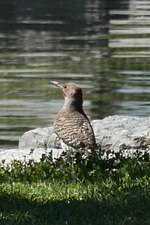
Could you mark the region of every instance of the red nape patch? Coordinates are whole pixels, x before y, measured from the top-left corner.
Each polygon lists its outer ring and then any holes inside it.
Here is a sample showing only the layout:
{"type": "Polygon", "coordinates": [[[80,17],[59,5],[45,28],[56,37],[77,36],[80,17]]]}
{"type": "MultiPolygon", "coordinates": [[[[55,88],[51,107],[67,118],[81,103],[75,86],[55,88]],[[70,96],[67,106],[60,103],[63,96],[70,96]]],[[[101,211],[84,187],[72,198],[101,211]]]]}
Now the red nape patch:
{"type": "Polygon", "coordinates": [[[78,89],[75,89],[75,93],[76,97],[77,97],[82,100],[83,98],[82,94],[82,90],[80,88],[76,88],[78,89]]]}

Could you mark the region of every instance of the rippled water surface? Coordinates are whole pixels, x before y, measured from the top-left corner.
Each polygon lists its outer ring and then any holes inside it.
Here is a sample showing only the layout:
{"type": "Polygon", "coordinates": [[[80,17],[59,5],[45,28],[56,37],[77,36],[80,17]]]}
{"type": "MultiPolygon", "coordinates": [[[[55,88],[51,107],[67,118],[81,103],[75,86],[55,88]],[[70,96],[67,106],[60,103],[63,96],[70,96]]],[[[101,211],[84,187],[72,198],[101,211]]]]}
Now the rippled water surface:
{"type": "Polygon", "coordinates": [[[150,5],[150,1],[131,0],[131,1],[120,0],[108,1],[102,0],[68,1],[64,0],[60,1],[47,0],[23,1],[21,5],[19,0],[0,1],[0,149],[5,148],[10,148],[17,146],[19,137],[26,131],[38,127],[42,127],[52,125],[56,114],[63,103],[63,98],[59,90],[50,84],[50,80],[55,80],[63,82],[72,81],[77,83],[83,88],[84,94],[84,108],[90,119],[100,119],[110,115],[128,115],[149,116],[150,112],[150,5]]]}

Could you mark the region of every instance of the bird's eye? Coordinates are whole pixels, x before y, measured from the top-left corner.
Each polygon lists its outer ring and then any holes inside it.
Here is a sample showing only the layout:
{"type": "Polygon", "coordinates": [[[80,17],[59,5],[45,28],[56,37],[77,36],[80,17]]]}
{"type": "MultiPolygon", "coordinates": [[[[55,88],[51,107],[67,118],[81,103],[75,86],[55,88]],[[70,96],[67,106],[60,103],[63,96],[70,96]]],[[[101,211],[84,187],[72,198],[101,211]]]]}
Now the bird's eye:
{"type": "Polygon", "coordinates": [[[67,87],[67,85],[62,86],[64,87],[65,90],[67,87]]]}

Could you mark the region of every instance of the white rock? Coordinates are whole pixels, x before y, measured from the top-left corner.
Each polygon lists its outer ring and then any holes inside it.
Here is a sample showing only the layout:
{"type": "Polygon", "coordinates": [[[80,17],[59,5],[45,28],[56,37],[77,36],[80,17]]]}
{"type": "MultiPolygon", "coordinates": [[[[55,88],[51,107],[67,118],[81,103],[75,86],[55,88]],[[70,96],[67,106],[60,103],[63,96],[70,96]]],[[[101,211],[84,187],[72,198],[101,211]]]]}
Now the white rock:
{"type": "MultiPolygon", "coordinates": [[[[102,149],[116,152],[123,151],[126,155],[136,151],[146,151],[150,152],[150,117],[140,117],[118,116],[110,116],[100,120],[96,120],[92,121],[92,124],[96,138],[97,143],[101,145],[102,149]]],[[[34,158],[35,160],[39,160],[43,154],[48,153],[52,148],[54,158],[59,157],[63,150],[60,147],[60,141],[56,136],[53,131],[53,127],[48,127],[46,128],[38,128],[24,133],[19,142],[19,149],[10,150],[6,150],[0,151],[0,162],[4,159],[10,161],[13,159],[24,159],[25,156],[27,159],[34,158]],[[33,154],[30,154],[32,148],[34,149],[33,154]]]]}
{"type": "Polygon", "coordinates": [[[42,158],[43,154],[45,155],[52,154],[52,158],[54,159],[59,158],[63,151],[62,149],[48,149],[46,150],[42,148],[36,148],[33,150],[29,149],[25,149],[23,150],[17,149],[1,150],[0,153],[0,161],[1,165],[5,165],[4,166],[8,164],[12,161],[14,160],[27,161],[31,160],[38,161],[42,158]]]}

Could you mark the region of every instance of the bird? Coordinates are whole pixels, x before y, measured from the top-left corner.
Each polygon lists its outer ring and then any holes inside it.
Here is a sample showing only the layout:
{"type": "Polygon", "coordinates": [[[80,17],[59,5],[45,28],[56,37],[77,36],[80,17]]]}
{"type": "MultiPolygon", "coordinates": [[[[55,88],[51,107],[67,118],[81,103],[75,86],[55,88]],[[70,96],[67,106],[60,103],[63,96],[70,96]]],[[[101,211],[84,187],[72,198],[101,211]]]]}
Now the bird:
{"type": "Polygon", "coordinates": [[[54,122],[54,131],[61,141],[61,143],[63,143],[69,147],[69,148],[76,149],[92,150],[96,144],[94,132],[89,120],[83,109],[83,95],[82,90],[77,84],[73,83],[60,83],[55,81],[51,81],[52,84],[58,87],[62,91],[64,98],[64,103],[62,107],[58,113],[54,122]]]}

